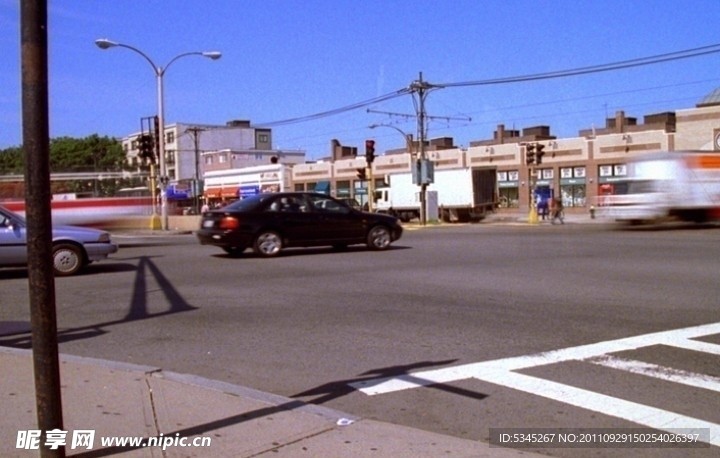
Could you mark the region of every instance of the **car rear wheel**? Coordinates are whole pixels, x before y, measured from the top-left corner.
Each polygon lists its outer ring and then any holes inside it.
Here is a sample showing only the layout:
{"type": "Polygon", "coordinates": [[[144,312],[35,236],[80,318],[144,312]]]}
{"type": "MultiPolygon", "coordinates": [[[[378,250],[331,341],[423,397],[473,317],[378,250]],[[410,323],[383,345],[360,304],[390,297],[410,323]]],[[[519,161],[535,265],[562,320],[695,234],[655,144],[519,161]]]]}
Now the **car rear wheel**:
{"type": "Polygon", "coordinates": [[[384,250],[388,248],[392,240],[391,236],[390,231],[387,227],[383,226],[374,226],[369,232],[367,238],[367,244],[370,249],[377,250],[384,250]]]}
{"type": "Polygon", "coordinates": [[[254,248],[255,253],[263,257],[270,257],[275,256],[280,252],[283,247],[283,242],[281,237],[277,232],[271,231],[261,231],[255,239],[254,248]]]}
{"type": "Polygon", "coordinates": [[[68,276],[73,275],[80,271],[84,265],[84,254],[81,248],[72,244],[59,244],[53,247],[53,268],[56,276],[68,276]]]}

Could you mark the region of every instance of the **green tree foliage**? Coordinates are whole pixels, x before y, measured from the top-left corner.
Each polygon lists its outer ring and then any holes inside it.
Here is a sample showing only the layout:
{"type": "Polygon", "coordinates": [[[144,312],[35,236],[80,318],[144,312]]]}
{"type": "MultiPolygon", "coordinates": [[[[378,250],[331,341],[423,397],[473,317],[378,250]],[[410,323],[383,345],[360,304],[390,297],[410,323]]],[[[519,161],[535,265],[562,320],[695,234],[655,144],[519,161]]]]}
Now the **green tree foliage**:
{"type": "MultiPolygon", "coordinates": [[[[66,137],[61,137],[50,140],[50,168],[52,172],[115,171],[127,169],[125,158],[121,143],[116,138],[102,137],[95,134],[81,139],[66,137]]],[[[23,174],[24,155],[21,147],[12,147],[0,151],[0,174],[23,174]]]]}
{"type": "MultiPolygon", "coordinates": [[[[51,173],[74,172],[97,172],[130,170],[121,144],[117,139],[95,134],[84,138],[59,137],[50,140],[50,167],[51,173]]],[[[90,183],[86,181],[52,182],[53,193],[66,192],[91,192],[95,195],[113,195],[117,188],[127,186],[127,183],[114,180],[98,180],[90,183]]],[[[21,146],[0,150],[0,175],[23,175],[25,156],[21,146]]],[[[0,193],[0,197],[22,197],[22,190],[12,189],[8,187],[14,183],[5,183],[0,193]]],[[[22,181],[13,184],[22,186],[22,181]]]]}
{"type": "Polygon", "coordinates": [[[121,145],[117,140],[106,137],[100,137],[95,134],[82,139],[76,139],[68,137],[55,138],[50,141],[50,167],[53,172],[106,171],[115,171],[122,170],[125,160],[121,145]]]}
{"type": "Polygon", "coordinates": [[[0,151],[0,174],[8,175],[21,174],[23,173],[23,155],[21,147],[12,147],[0,151]]]}

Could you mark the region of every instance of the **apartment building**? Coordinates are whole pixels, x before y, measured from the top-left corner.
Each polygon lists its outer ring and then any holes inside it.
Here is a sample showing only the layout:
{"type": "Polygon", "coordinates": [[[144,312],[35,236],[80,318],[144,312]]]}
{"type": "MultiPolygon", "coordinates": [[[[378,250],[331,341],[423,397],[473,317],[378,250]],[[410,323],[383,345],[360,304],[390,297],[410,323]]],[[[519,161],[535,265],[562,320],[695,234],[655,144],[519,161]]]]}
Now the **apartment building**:
{"type": "MultiPolygon", "coordinates": [[[[234,120],[222,125],[177,123],[166,125],[164,130],[165,152],[165,162],[168,176],[170,181],[190,180],[202,177],[205,170],[216,170],[268,164],[275,160],[293,164],[305,161],[305,152],[297,150],[276,150],[272,148],[272,129],[252,126],[250,121],[242,120],[234,120]]],[[[138,155],[138,138],[144,132],[136,132],[123,139],[122,144],[129,164],[140,168],[142,162],[138,155]]]]}

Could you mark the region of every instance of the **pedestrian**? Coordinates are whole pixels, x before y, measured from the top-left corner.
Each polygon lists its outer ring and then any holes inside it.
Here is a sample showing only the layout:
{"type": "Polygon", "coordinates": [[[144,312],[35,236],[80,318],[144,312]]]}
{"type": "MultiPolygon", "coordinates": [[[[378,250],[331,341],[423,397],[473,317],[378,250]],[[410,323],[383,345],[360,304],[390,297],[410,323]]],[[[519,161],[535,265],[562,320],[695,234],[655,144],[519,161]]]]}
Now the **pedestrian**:
{"type": "Polygon", "coordinates": [[[548,205],[549,198],[544,198],[540,195],[538,198],[538,210],[542,220],[546,220],[546,219],[548,215],[548,205]]]}
{"type": "Polygon", "coordinates": [[[210,209],[209,205],[208,205],[207,201],[205,202],[204,202],[201,208],[201,214],[207,213],[210,209]]]}
{"type": "Polygon", "coordinates": [[[562,225],[564,223],[564,209],[562,199],[561,197],[555,197],[552,199],[551,222],[554,225],[558,219],[562,225]]]}

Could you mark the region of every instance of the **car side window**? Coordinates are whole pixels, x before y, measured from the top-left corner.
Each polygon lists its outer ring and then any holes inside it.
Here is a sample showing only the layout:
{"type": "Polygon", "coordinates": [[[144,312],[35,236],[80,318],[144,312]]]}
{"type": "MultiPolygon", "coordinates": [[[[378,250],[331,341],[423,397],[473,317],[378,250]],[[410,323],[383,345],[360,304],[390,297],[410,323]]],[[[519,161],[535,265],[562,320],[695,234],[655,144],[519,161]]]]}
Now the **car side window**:
{"type": "Polygon", "coordinates": [[[307,206],[304,200],[300,198],[293,196],[283,196],[279,197],[267,207],[267,211],[276,212],[281,212],[298,213],[307,211],[307,206]]]}
{"type": "Polygon", "coordinates": [[[330,213],[339,214],[349,213],[349,209],[342,204],[332,199],[319,197],[313,199],[313,205],[318,211],[330,213]]]}

